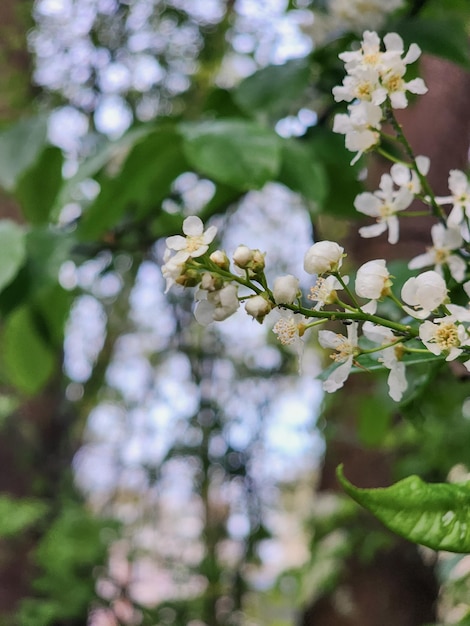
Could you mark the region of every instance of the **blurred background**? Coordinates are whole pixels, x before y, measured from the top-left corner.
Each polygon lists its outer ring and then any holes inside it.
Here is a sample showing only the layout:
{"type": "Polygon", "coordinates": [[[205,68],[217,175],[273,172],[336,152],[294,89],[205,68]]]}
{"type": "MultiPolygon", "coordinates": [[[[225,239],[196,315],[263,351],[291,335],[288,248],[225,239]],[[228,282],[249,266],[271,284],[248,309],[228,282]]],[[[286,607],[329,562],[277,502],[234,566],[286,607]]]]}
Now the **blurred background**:
{"type": "Polygon", "coordinates": [[[358,241],[354,196],[377,179],[385,164],[364,157],[352,167],[342,138],[331,133],[333,115],[345,108],[332,100],[331,89],[344,78],[339,52],[358,45],[364,28],[399,32],[407,45],[415,40],[425,53],[420,67],[431,93],[401,116],[415,150],[432,158],[431,180],[438,194],[446,195],[448,169],[468,166],[469,127],[469,0],[430,1],[296,0],[3,0],[0,9],[0,319],[0,624],[26,626],[262,626],[406,626],[432,624],[470,624],[469,557],[434,554],[391,536],[340,492],[333,469],[343,461],[348,476],[359,486],[383,486],[412,472],[430,480],[463,479],[469,466],[470,396],[467,380],[443,373],[435,385],[430,364],[415,371],[411,392],[399,408],[388,397],[383,373],[365,380],[356,375],[336,397],[324,397],[318,376],[327,361],[313,342],[304,345],[300,367],[297,353],[279,344],[269,324],[259,325],[240,310],[227,321],[201,328],[194,319],[192,294],[177,286],[166,292],[160,269],[167,236],[179,233],[184,216],[195,215],[218,227],[217,245],[230,255],[240,243],[266,252],[268,278],[291,272],[308,292],[312,278],[302,271],[303,255],[315,239],[334,239],[347,246],[349,270],[371,258],[393,258],[395,276],[403,276],[406,257],[425,248],[428,226],[404,227],[402,242],[391,251],[383,241],[358,241]]]}

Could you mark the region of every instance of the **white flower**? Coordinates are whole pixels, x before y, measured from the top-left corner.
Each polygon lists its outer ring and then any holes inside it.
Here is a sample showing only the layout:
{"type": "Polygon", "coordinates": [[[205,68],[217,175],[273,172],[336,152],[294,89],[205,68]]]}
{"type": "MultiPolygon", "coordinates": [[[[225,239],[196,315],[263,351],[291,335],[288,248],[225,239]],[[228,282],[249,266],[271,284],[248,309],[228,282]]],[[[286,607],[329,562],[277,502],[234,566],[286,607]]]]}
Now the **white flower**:
{"type": "Polygon", "coordinates": [[[362,101],[357,104],[348,106],[349,114],[339,114],[335,115],[333,126],[333,131],[345,135],[345,144],[347,149],[353,152],[357,152],[357,155],[352,159],[351,164],[355,163],[363,153],[378,143],[380,139],[379,131],[381,127],[381,121],[383,116],[381,107],[366,101],[362,101]]]}
{"type": "Polygon", "coordinates": [[[184,260],[201,256],[208,250],[209,245],[213,240],[217,232],[217,228],[213,225],[204,232],[204,226],[202,220],[196,216],[190,216],[185,219],[183,223],[183,233],[187,236],[175,235],[167,238],[166,241],[167,248],[178,252],[180,258],[184,258],[184,260]]]}
{"type": "Polygon", "coordinates": [[[279,317],[272,329],[275,334],[282,345],[293,347],[298,354],[299,374],[301,369],[301,362],[304,346],[303,336],[308,322],[307,318],[295,314],[291,311],[280,310],[278,313],[279,317]]]}
{"type": "Polygon", "coordinates": [[[247,299],[245,303],[245,308],[246,312],[259,322],[262,323],[266,315],[270,312],[272,308],[272,304],[265,298],[261,295],[256,295],[247,299]]]}
{"type": "MultiPolygon", "coordinates": [[[[391,166],[390,174],[393,181],[398,187],[405,187],[414,195],[421,193],[421,183],[416,172],[407,165],[399,163],[396,163],[391,166]]],[[[427,175],[430,165],[430,158],[421,155],[416,157],[416,164],[420,173],[425,176],[427,175]]]]}
{"type": "MultiPolygon", "coordinates": [[[[310,290],[310,294],[306,297],[310,300],[316,303],[312,310],[321,310],[325,305],[332,304],[336,301],[336,291],[343,288],[343,286],[335,276],[330,275],[325,278],[323,277],[318,277],[314,286],[310,290]]],[[[345,275],[342,279],[346,285],[349,281],[349,277],[345,275]]]]}
{"type": "Polygon", "coordinates": [[[419,335],[422,342],[427,347],[429,351],[436,355],[445,354],[447,362],[456,359],[463,351],[463,347],[470,346],[470,336],[465,328],[462,324],[456,322],[455,317],[452,315],[436,320],[433,322],[427,320],[422,323],[419,329],[419,335]]]}
{"type": "Polygon", "coordinates": [[[380,183],[380,189],[374,193],[364,192],[358,195],[354,202],[356,210],[366,215],[376,218],[376,224],[360,228],[359,232],[362,237],[367,238],[378,236],[383,233],[388,229],[389,233],[388,238],[389,243],[393,244],[397,243],[399,236],[399,223],[396,213],[404,210],[409,207],[413,200],[413,194],[406,187],[402,187],[397,191],[393,191],[393,180],[389,174],[383,174],[380,183]]]}
{"type": "MultiPolygon", "coordinates": [[[[399,359],[402,344],[398,343],[395,345],[384,348],[381,352],[382,356],[378,360],[383,363],[386,368],[390,370],[387,381],[389,388],[389,395],[394,401],[399,402],[407,388],[408,384],[406,378],[405,364],[399,359]]],[[[363,333],[370,341],[384,345],[394,343],[397,339],[391,330],[384,327],[373,324],[372,322],[366,321],[363,325],[363,333]]]]}
{"type": "Polygon", "coordinates": [[[436,197],[437,204],[447,204],[452,203],[453,207],[448,217],[447,222],[448,227],[455,227],[461,224],[466,218],[470,218],[470,184],[465,173],[459,170],[451,170],[449,175],[448,184],[452,195],[444,197],[436,197]]]}
{"type": "Polygon", "coordinates": [[[446,301],[447,297],[447,287],[445,282],[441,275],[432,269],[414,277],[409,278],[403,286],[401,293],[402,301],[411,306],[403,306],[404,310],[412,316],[419,319],[424,319],[430,315],[430,313],[446,301]]]}
{"type": "Polygon", "coordinates": [[[404,51],[404,46],[402,38],[397,33],[390,33],[384,36],[384,42],[386,50],[382,57],[384,66],[381,72],[381,84],[386,90],[393,108],[405,108],[408,104],[406,96],[406,91],[420,95],[428,91],[424,81],[420,78],[416,78],[406,82],[403,78],[406,72],[406,65],[412,63],[418,59],[421,54],[421,50],[417,44],[412,43],[406,55],[402,58],[404,51]]]}
{"type": "Polygon", "coordinates": [[[365,263],[359,268],[356,275],[355,288],[357,295],[363,298],[370,299],[369,303],[362,307],[362,311],[372,314],[376,313],[377,305],[377,301],[386,295],[389,291],[391,284],[390,275],[386,266],[385,260],[381,259],[377,260],[372,260],[365,263]]]}
{"type": "Polygon", "coordinates": [[[379,81],[379,72],[374,68],[370,66],[359,66],[352,74],[348,75],[344,78],[342,86],[337,86],[333,88],[332,92],[336,102],[345,101],[350,102],[357,99],[363,101],[370,102],[374,105],[380,105],[386,100],[387,92],[381,85],[379,81]]]}
{"type": "Polygon", "coordinates": [[[345,249],[335,242],[324,240],[312,245],[306,253],[304,259],[304,268],[307,273],[312,274],[321,274],[335,272],[341,267],[345,249]]]}
{"type": "Polygon", "coordinates": [[[292,275],[286,275],[275,278],[273,285],[273,293],[275,304],[291,304],[298,298],[299,292],[299,279],[292,275]]]}
{"type": "Polygon", "coordinates": [[[442,266],[447,265],[453,278],[458,282],[463,282],[466,270],[466,263],[464,259],[456,254],[452,254],[452,251],[456,250],[462,246],[463,242],[462,236],[459,230],[455,228],[448,228],[447,230],[443,224],[437,223],[432,226],[431,231],[433,246],[427,249],[426,253],[419,255],[411,260],[408,266],[411,269],[419,269],[429,266],[434,266],[434,270],[438,272],[442,275],[442,266]]]}
{"type": "Polygon", "coordinates": [[[177,279],[184,273],[184,269],[187,258],[185,254],[172,254],[171,250],[167,248],[164,254],[164,263],[161,268],[162,274],[166,282],[166,286],[165,293],[167,293],[171,287],[175,284],[177,279]]]}
{"type": "Polygon", "coordinates": [[[347,51],[338,55],[340,59],[345,62],[345,68],[347,72],[354,72],[355,69],[362,66],[365,67],[369,67],[378,70],[380,67],[383,54],[380,49],[380,38],[376,32],[366,30],[363,34],[363,38],[360,49],[355,51],[347,51]]]}
{"type": "Polygon", "coordinates": [[[331,373],[323,383],[323,389],[330,394],[343,386],[350,373],[353,364],[354,356],[359,352],[357,333],[358,326],[357,322],[352,322],[347,327],[347,337],[330,331],[319,331],[319,342],[322,347],[335,349],[337,353],[330,356],[336,362],[342,364],[331,372],[331,373]]]}
{"type": "Polygon", "coordinates": [[[239,306],[238,293],[238,289],[236,285],[229,283],[220,289],[212,291],[199,290],[195,297],[198,301],[194,314],[197,321],[202,325],[207,325],[213,321],[223,321],[236,312],[239,306]]]}

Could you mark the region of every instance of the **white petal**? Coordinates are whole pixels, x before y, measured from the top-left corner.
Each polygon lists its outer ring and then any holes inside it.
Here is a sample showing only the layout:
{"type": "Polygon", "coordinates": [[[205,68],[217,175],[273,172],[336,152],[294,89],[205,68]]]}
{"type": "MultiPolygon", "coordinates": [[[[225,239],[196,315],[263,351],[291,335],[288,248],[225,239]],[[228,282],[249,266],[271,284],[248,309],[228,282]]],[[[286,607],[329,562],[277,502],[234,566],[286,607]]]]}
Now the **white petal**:
{"type": "Polygon", "coordinates": [[[168,237],[166,240],[166,245],[169,249],[177,251],[182,250],[186,248],[186,238],[180,235],[175,235],[168,237]]]}
{"type": "Polygon", "coordinates": [[[448,267],[452,276],[456,282],[461,282],[464,280],[466,271],[466,262],[460,257],[456,255],[450,255],[447,260],[448,267]]]}
{"type": "Polygon", "coordinates": [[[186,235],[193,236],[199,236],[203,234],[204,226],[202,220],[197,216],[189,216],[184,220],[183,225],[183,231],[186,235]]]}
{"type": "Polygon", "coordinates": [[[328,378],[323,384],[323,388],[326,392],[331,393],[342,387],[344,383],[348,377],[352,367],[353,361],[353,357],[351,356],[343,363],[332,372],[328,378]]]}
{"type": "Polygon", "coordinates": [[[422,78],[416,78],[406,83],[406,89],[414,94],[421,95],[427,93],[428,90],[422,78]]]}
{"type": "Polygon", "coordinates": [[[375,237],[380,235],[387,230],[387,226],[386,222],[381,222],[373,225],[361,227],[358,232],[364,238],[370,238],[375,237]]]}
{"type": "Polygon", "coordinates": [[[416,157],[416,164],[420,173],[425,176],[429,171],[430,165],[430,161],[429,157],[421,155],[420,155],[416,157]]]}
{"type": "Polygon", "coordinates": [[[414,62],[418,59],[421,54],[421,50],[417,44],[412,42],[407,53],[403,59],[403,61],[406,65],[410,64],[414,62]]]}
{"type": "Polygon", "coordinates": [[[410,269],[419,269],[430,266],[434,264],[434,256],[429,253],[424,253],[415,257],[409,262],[408,267],[410,269]]]}
{"type": "Polygon", "coordinates": [[[378,217],[380,214],[380,208],[382,204],[381,200],[371,193],[369,192],[364,192],[355,197],[354,206],[356,210],[366,215],[373,217],[378,217]]]}
{"type": "Polygon", "coordinates": [[[334,349],[340,345],[344,340],[344,336],[340,335],[328,330],[323,330],[318,332],[318,340],[320,345],[324,348],[329,348],[334,349]]]}

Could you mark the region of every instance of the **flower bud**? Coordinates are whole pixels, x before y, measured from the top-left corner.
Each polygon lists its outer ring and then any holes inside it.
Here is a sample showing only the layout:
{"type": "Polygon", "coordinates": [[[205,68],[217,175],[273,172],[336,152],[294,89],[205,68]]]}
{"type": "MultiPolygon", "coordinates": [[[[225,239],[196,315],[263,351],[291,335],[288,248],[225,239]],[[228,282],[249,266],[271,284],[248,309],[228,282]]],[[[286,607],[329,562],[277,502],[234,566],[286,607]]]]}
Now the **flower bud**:
{"type": "Polygon", "coordinates": [[[266,298],[261,295],[257,295],[249,298],[245,303],[245,311],[260,323],[262,323],[265,316],[272,310],[272,305],[266,298]]]}
{"type": "Polygon", "coordinates": [[[201,289],[208,290],[206,291],[212,292],[221,289],[224,283],[223,279],[221,277],[213,275],[209,272],[205,272],[202,276],[200,285],[201,289]]]}
{"type": "Polygon", "coordinates": [[[307,273],[312,274],[323,274],[337,271],[341,267],[345,249],[334,242],[324,240],[316,243],[311,246],[305,255],[304,260],[304,268],[307,273]]]}
{"type": "Polygon", "coordinates": [[[185,272],[175,279],[175,283],[183,286],[184,287],[193,287],[199,284],[201,278],[200,273],[196,270],[190,269],[186,269],[185,272]]]}
{"type": "Polygon", "coordinates": [[[420,319],[424,319],[434,310],[447,300],[447,286],[445,280],[436,271],[430,270],[409,279],[404,283],[401,293],[402,300],[411,307],[403,307],[409,314],[420,319]]]}
{"type": "Polygon", "coordinates": [[[257,274],[263,271],[265,267],[265,254],[260,251],[261,250],[256,249],[252,251],[253,255],[252,261],[249,265],[249,268],[253,274],[257,274]]]}
{"type": "Polygon", "coordinates": [[[210,260],[223,270],[229,270],[230,266],[230,262],[225,252],[221,250],[216,250],[209,256],[210,260]]]}
{"type": "Polygon", "coordinates": [[[358,296],[365,298],[377,300],[387,295],[391,285],[390,275],[387,269],[385,260],[381,259],[377,260],[372,260],[365,263],[358,269],[355,284],[355,289],[358,296]]]}
{"type": "Polygon", "coordinates": [[[299,279],[292,275],[286,275],[275,278],[273,286],[273,294],[276,304],[292,304],[297,299],[299,292],[299,279]]]}
{"type": "Polygon", "coordinates": [[[233,255],[233,260],[235,264],[239,267],[243,269],[247,268],[248,264],[252,261],[253,257],[253,251],[245,245],[239,245],[236,249],[233,255]]]}

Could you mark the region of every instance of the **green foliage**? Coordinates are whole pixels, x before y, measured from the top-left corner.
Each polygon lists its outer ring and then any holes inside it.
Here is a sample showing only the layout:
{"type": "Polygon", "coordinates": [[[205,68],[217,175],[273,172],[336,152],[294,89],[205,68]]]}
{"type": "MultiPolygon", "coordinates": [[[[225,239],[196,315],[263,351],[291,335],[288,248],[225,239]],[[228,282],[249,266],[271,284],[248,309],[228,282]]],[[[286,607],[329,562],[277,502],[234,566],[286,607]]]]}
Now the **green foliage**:
{"type": "Polygon", "coordinates": [[[56,361],[55,356],[44,340],[36,325],[31,309],[25,306],[15,310],[5,321],[2,338],[3,347],[2,356],[4,373],[9,383],[13,384],[21,392],[25,394],[35,394],[47,383],[55,368],[56,361]]]}
{"type": "Polygon", "coordinates": [[[0,185],[10,192],[14,190],[21,176],[29,169],[33,166],[43,151],[46,144],[47,132],[47,119],[44,115],[23,120],[15,124],[0,134],[0,185]]]}
{"type": "Polygon", "coordinates": [[[3,493],[0,497],[0,537],[3,539],[16,535],[26,530],[43,519],[48,510],[48,506],[43,501],[27,498],[19,499],[11,497],[3,493]]]}
{"type": "Polygon", "coordinates": [[[16,275],[23,264],[26,256],[25,235],[24,229],[13,222],[9,220],[0,220],[0,291],[8,285],[16,275]]]}
{"type": "Polygon", "coordinates": [[[462,66],[466,69],[470,69],[470,54],[468,46],[468,34],[465,21],[458,16],[442,16],[438,19],[424,18],[404,20],[396,25],[396,29],[406,44],[417,43],[423,51],[443,58],[462,66]]]}
{"type": "Polygon", "coordinates": [[[40,154],[37,160],[32,167],[22,174],[18,181],[15,194],[21,204],[24,216],[32,225],[48,223],[55,201],[63,183],[62,171],[63,157],[61,150],[57,147],[48,146],[40,154]]]}
{"type": "Polygon", "coordinates": [[[48,626],[64,620],[82,618],[85,623],[87,613],[91,600],[95,595],[94,589],[95,583],[93,573],[94,567],[105,562],[107,544],[103,537],[108,537],[108,542],[115,534],[102,532],[110,526],[109,522],[97,518],[86,511],[82,506],[69,502],[63,502],[63,507],[59,516],[51,525],[39,544],[35,555],[36,563],[40,570],[40,575],[34,580],[35,596],[23,600],[18,616],[19,622],[25,626],[48,626]]]}
{"type": "Polygon", "coordinates": [[[337,477],[347,494],[376,516],[387,528],[409,540],[434,549],[461,553],[470,552],[470,525],[468,513],[470,502],[470,483],[460,484],[426,483],[417,476],[410,476],[388,488],[372,489],[360,489],[351,484],[344,476],[342,466],[338,466],[337,477]]]}
{"type": "Polygon", "coordinates": [[[254,122],[237,119],[226,119],[182,124],[180,128],[184,139],[184,152],[188,161],[195,170],[212,178],[217,182],[223,183],[244,191],[261,188],[268,181],[276,178],[280,168],[281,154],[280,139],[271,131],[254,122]]]}
{"type": "Polygon", "coordinates": [[[291,139],[283,142],[282,147],[282,164],[279,176],[279,180],[291,189],[300,193],[307,199],[315,203],[315,207],[319,207],[323,206],[328,195],[329,189],[329,183],[325,169],[320,159],[316,158],[311,152],[308,147],[298,140],[291,139]]]}
{"type": "Polygon", "coordinates": [[[174,126],[156,128],[152,125],[147,128],[147,134],[138,140],[131,149],[118,173],[102,172],[98,178],[101,189],[93,203],[88,207],[80,224],[78,234],[83,239],[97,239],[109,229],[115,228],[126,214],[133,221],[147,215],[150,211],[159,212],[162,200],[170,194],[172,183],[178,175],[189,169],[184,157],[181,139],[174,126]]]}
{"type": "Polygon", "coordinates": [[[310,69],[308,59],[294,59],[282,65],[272,65],[261,69],[242,81],[234,91],[234,97],[237,104],[249,115],[253,117],[259,117],[263,122],[278,118],[292,111],[296,102],[302,95],[308,86],[310,75],[310,69]]]}

